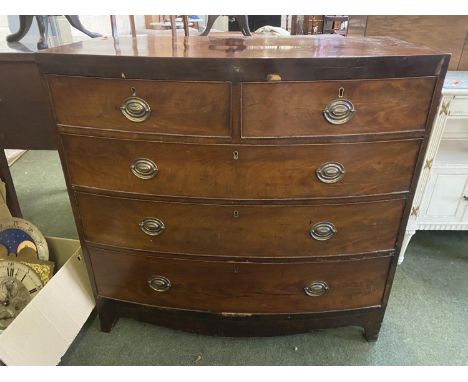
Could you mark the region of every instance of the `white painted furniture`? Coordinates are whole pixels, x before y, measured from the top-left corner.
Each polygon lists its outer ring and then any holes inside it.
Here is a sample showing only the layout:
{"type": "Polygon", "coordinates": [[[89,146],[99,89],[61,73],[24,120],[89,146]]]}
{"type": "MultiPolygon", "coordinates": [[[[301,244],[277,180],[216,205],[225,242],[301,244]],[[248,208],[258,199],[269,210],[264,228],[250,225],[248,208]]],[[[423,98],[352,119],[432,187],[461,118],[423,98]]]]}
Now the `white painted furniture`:
{"type": "Polygon", "coordinates": [[[399,263],[403,261],[405,252],[411,238],[417,230],[468,230],[468,72],[448,72],[443,87],[441,101],[435,121],[427,152],[415,195],[410,216],[400,254],[399,263]]]}

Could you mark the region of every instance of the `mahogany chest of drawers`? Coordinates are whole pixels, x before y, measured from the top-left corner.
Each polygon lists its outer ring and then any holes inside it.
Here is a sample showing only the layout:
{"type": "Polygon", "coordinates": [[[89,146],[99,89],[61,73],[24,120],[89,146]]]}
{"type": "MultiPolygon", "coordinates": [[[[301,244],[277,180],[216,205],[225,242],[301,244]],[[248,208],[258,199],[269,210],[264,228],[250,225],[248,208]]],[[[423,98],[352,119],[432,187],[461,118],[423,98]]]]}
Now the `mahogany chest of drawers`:
{"type": "Polygon", "coordinates": [[[268,336],[346,325],[361,326],[368,341],[377,338],[392,284],[403,233],[449,59],[447,55],[389,38],[313,37],[268,38],[189,37],[175,42],[165,37],[143,36],[136,39],[93,40],[37,53],[38,64],[47,84],[58,133],[61,158],[86,260],[97,301],[102,330],[110,331],[117,318],[125,316],[194,332],[234,336],[268,336]]]}

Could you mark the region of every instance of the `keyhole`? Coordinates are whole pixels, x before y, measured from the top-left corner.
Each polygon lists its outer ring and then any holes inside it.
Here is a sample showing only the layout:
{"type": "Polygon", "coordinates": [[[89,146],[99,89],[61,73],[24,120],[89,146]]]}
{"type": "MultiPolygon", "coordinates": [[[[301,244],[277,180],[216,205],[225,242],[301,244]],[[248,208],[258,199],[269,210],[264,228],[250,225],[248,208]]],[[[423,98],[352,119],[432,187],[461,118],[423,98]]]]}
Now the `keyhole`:
{"type": "Polygon", "coordinates": [[[234,151],[233,152],[233,158],[234,160],[238,160],[239,156],[239,152],[236,150],[234,151]]]}
{"type": "Polygon", "coordinates": [[[234,218],[238,218],[239,216],[239,211],[237,210],[235,210],[233,214],[234,218]]]}
{"type": "Polygon", "coordinates": [[[345,88],[341,87],[339,89],[339,98],[343,98],[344,94],[344,89],[345,88]]]}

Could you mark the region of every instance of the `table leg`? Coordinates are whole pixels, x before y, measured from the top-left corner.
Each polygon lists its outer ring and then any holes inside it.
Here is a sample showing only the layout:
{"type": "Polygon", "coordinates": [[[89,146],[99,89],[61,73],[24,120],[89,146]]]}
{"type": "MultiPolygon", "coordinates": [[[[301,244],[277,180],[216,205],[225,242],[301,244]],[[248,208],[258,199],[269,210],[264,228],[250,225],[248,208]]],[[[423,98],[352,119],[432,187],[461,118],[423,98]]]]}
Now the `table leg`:
{"type": "Polygon", "coordinates": [[[9,168],[8,163],[4,149],[0,149],[0,176],[1,180],[5,183],[6,187],[6,199],[7,205],[13,217],[22,217],[22,215],[16,192],[9,168]]]}

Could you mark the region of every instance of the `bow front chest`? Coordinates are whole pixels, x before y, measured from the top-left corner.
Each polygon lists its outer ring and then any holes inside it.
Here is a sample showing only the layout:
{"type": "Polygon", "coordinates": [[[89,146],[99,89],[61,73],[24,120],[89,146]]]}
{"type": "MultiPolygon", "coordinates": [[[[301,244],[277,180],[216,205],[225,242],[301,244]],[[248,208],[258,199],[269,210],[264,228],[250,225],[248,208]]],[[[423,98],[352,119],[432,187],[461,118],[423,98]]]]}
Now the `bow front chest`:
{"type": "Polygon", "coordinates": [[[315,37],[221,37],[188,37],[173,41],[170,37],[140,36],[136,38],[98,39],[47,50],[37,54],[37,62],[48,86],[69,193],[99,311],[102,330],[109,331],[120,316],[130,317],[193,332],[233,336],[266,336],[348,325],[361,326],[368,341],[377,338],[392,284],[404,229],[450,56],[389,38],[315,37]]]}

